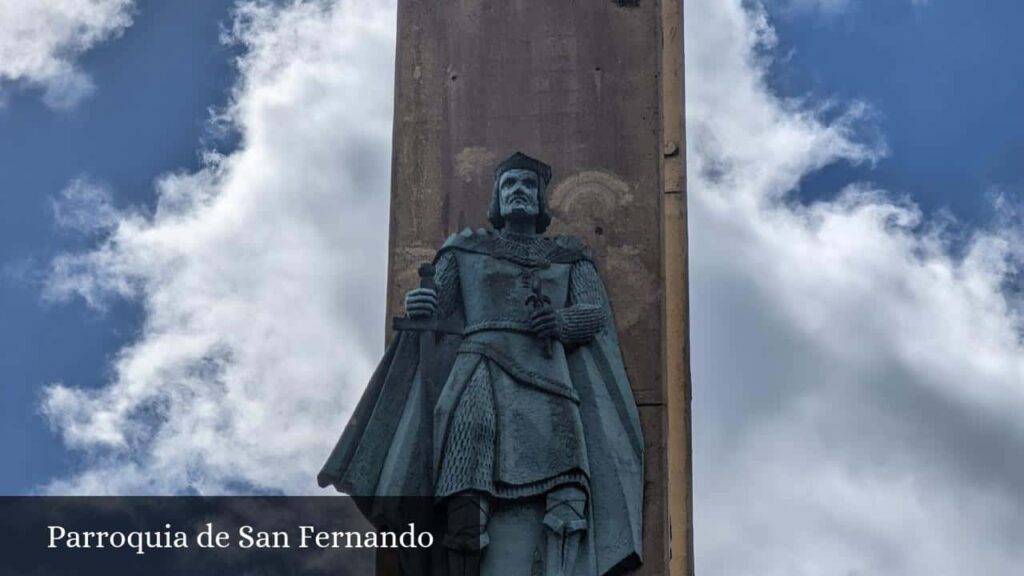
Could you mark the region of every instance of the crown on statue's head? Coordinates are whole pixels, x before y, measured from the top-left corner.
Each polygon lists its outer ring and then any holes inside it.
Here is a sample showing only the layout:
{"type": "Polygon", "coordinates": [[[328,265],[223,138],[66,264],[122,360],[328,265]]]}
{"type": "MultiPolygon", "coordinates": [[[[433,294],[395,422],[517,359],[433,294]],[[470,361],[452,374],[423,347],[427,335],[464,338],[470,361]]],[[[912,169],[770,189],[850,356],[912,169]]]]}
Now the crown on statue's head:
{"type": "Polygon", "coordinates": [[[495,179],[498,179],[504,172],[514,169],[525,169],[535,172],[543,182],[545,186],[550,182],[551,176],[551,167],[543,162],[527,155],[521,152],[517,151],[499,164],[495,171],[495,179]]]}

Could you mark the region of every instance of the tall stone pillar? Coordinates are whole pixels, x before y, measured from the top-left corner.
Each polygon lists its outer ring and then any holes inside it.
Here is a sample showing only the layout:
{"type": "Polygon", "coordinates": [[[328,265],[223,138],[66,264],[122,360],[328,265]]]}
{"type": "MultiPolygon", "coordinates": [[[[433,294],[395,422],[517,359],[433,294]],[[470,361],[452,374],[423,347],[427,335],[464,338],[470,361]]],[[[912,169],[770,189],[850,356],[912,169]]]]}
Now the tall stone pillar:
{"type": "Polygon", "coordinates": [[[431,258],[449,233],[485,226],[494,165],[517,149],[551,164],[554,174],[548,197],[554,220],[549,233],[571,233],[584,239],[594,251],[610,294],[628,373],[639,406],[646,444],[645,480],[644,565],[635,574],[685,576],[692,574],[692,546],[686,236],[681,0],[447,0],[436,2],[399,0],[389,261],[388,318],[401,312],[403,293],[417,284],[416,265],[431,258]]]}

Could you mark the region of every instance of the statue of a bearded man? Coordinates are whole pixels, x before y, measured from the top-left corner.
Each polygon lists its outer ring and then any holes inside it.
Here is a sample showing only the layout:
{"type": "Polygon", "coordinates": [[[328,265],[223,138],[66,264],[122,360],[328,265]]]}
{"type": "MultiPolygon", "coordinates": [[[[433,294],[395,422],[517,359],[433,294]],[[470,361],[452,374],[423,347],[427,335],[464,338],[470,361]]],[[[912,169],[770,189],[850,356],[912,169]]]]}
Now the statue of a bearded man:
{"type": "Polygon", "coordinates": [[[591,254],[577,238],[542,236],[551,220],[545,199],[552,172],[548,165],[519,152],[497,166],[489,216],[492,229],[466,230],[449,238],[439,251],[421,286],[405,295],[407,318],[396,319],[397,334],[318,479],[321,486],[332,485],[354,497],[375,526],[404,528],[411,521],[427,522],[442,540],[446,551],[429,560],[403,557],[403,571],[412,574],[454,575],[599,576],[640,563],[643,486],[643,442],[636,406],[623,364],[608,299],[591,254]],[[398,503],[399,497],[428,497],[427,515],[398,503]]]}

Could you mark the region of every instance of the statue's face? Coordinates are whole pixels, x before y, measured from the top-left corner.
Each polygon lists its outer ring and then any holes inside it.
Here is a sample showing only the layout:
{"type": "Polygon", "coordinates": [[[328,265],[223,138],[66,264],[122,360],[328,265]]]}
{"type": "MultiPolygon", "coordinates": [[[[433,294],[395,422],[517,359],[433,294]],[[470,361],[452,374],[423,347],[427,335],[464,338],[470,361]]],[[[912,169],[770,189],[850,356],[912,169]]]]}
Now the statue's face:
{"type": "Polygon", "coordinates": [[[539,183],[537,174],[531,170],[521,169],[511,169],[502,173],[499,180],[500,208],[502,216],[507,219],[511,219],[535,217],[539,215],[539,183]]]}

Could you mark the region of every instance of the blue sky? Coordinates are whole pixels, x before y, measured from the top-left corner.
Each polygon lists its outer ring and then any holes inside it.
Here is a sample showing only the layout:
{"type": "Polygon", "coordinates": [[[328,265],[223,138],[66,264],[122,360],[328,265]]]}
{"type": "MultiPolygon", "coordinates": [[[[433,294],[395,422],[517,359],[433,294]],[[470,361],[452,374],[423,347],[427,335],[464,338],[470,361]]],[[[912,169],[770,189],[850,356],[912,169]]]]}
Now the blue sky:
{"type": "MultiPolygon", "coordinates": [[[[1024,559],[1024,461],[1024,353],[1020,293],[1007,288],[1024,276],[1019,205],[1024,191],[1024,71],[1014,56],[1024,52],[1020,3],[892,0],[689,0],[685,3],[691,259],[696,547],[698,572],[711,575],[875,574],[1015,574],[1024,559]]],[[[389,1],[363,0],[280,5],[243,2],[237,20],[230,2],[100,1],[86,39],[56,13],[83,0],[56,0],[0,16],[0,56],[12,44],[3,31],[51,27],[57,41],[21,41],[41,56],[20,67],[0,58],[0,371],[3,375],[0,494],[49,493],[315,492],[308,470],[317,468],[381,352],[395,13],[389,1]],[[209,108],[219,109],[227,134],[213,134],[209,108]]]]}
{"type": "Polygon", "coordinates": [[[781,53],[792,55],[773,66],[771,84],[785,95],[863,99],[879,113],[879,125],[892,151],[887,159],[876,166],[850,170],[838,165],[811,176],[805,186],[812,196],[816,189],[836,189],[836,184],[854,179],[868,179],[883,183],[891,190],[912,195],[921,205],[933,209],[949,207],[960,217],[971,219],[987,216],[985,192],[999,190],[1019,195],[1024,193],[1024,170],[1020,169],[1024,151],[1024,115],[1017,110],[1024,100],[1024,75],[1018,71],[1024,40],[1011,24],[1024,16],[1024,6],[1010,0],[993,0],[982,8],[969,2],[934,2],[924,5],[907,2],[856,2],[840,13],[786,11],[774,20],[781,53]]]}
{"type": "Polygon", "coordinates": [[[39,276],[55,253],[90,241],[56,227],[51,203],[71,180],[85,174],[111,187],[118,205],[152,205],[154,178],[165,171],[195,170],[201,141],[209,141],[208,108],[224,105],[235,73],[231,64],[233,50],[218,41],[222,25],[230,25],[230,0],[198,2],[143,2],[138,5],[133,25],[117,40],[100,46],[82,56],[79,65],[93,77],[98,90],[73,110],[52,110],[43,103],[36,89],[7,85],[7,106],[0,109],[0,232],[0,262],[6,272],[0,282],[0,317],[5,319],[0,335],[0,371],[4,376],[4,401],[0,410],[0,449],[10,465],[0,468],[0,494],[24,494],[80,461],[79,455],[65,451],[38,411],[41,387],[50,382],[67,380],[88,386],[99,385],[107,372],[109,359],[138,329],[139,311],[131,302],[117,301],[104,313],[81,306],[42,303],[39,276]]]}

